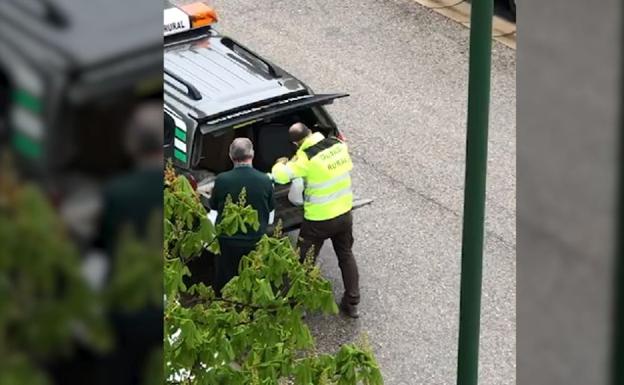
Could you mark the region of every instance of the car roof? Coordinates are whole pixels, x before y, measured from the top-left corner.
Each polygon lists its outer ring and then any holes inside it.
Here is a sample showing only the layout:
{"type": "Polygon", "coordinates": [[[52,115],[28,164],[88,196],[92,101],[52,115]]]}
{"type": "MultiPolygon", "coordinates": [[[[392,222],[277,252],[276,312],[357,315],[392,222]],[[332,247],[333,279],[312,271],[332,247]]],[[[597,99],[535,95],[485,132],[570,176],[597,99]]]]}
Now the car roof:
{"type": "Polygon", "coordinates": [[[44,46],[53,48],[64,56],[75,66],[84,67],[94,66],[106,61],[152,48],[160,48],[162,43],[162,9],[154,9],[154,0],[90,0],[86,1],[64,0],[0,0],[0,23],[11,29],[19,31],[23,39],[33,39],[44,46]],[[146,9],[153,9],[153,12],[145,12],[146,9]]]}
{"type": "Polygon", "coordinates": [[[216,117],[257,104],[261,104],[308,93],[307,86],[283,70],[232,39],[219,34],[216,30],[209,28],[190,36],[195,36],[177,43],[166,45],[164,56],[165,80],[165,94],[174,98],[191,110],[191,115],[200,121],[216,117]]]}

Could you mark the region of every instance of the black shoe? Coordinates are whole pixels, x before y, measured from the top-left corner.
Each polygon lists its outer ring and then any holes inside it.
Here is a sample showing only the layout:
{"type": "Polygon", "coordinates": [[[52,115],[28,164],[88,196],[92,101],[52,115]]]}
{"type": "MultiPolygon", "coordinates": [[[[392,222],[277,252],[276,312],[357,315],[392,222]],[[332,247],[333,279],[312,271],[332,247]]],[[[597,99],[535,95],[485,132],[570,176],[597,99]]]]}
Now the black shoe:
{"type": "Polygon", "coordinates": [[[349,304],[343,301],[342,300],[339,306],[341,312],[347,316],[351,318],[355,319],[359,318],[359,314],[358,312],[357,305],[355,305],[349,304]]]}

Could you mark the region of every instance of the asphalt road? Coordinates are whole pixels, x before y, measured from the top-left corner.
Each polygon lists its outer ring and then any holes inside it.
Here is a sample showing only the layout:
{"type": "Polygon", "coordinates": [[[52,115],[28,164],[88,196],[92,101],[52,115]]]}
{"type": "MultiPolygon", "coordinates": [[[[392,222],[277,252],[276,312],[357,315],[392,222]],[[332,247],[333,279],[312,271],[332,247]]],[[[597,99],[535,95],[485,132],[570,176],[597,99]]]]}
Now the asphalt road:
{"type": "Polygon", "coordinates": [[[609,384],[610,349],[614,340],[611,327],[624,327],[613,323],[614,241],[623,234],[615,228],[617,168],[623,166],[618,157],[622,125],[621,75],[622,67],[622,1],[610,0],[593,3],[582,1],[554,0],[547,3],[536,0],[523,1],[519,18],[522,22],[518,48],[522,58],[518,73],[519,95],[518,165],[520,180],[518,191],[518,237],[520,245],[518,276],[518,336],[518,382],[536,385],[560,385],[609,384]]]}
{"type": "MultiPolygon", "coordinates": [[[[219,30],[239,40],[307,82],[317,92],[349,92],[351,97],[338,101],[329,109],[347,139],[355,162],[354,183],[357,196],[375,198],[374,204],[355,212],[355,254],[360,268],[362,303],[358,322],[336,317],[311,317],[310,322],[320,348],[330,351],[366,332],[374,349],[388,385],[455,384],[459,297],[461,230],[464,179],[469,30],[409,0],[332,0],[251,2],[239,0],[215,1],[221,18],[219,30]]],[[[483,385],[515,384],[515,177],[515,51],[493,41],[492,92],[482,324],[480,378],[483,385]]],[[[342,292],[342,283],[331,245],[326,244],[319,260],[324,272],[334,283],[338,299],[342,292]]]]}

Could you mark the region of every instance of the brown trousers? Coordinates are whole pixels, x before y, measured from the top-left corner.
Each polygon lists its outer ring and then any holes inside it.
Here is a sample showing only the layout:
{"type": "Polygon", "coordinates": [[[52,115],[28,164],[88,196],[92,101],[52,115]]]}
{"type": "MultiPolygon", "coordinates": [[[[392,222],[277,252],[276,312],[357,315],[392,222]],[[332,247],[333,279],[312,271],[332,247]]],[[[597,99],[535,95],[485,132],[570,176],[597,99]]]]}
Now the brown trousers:
{"type": "Polygon", "coordinates": [[[299,237],[298,246],[300,250],[300,257],[303,262],[310,248],[314,247],[314,261],[315,261],[325,240],[330,238],[338,259],[338,263],[341,270],[345,293],[344,294],[344,301],[352,305],[356,305],[360,302],[359,283],[359,276],[356,261],[352,252],[352,247],[354,240],[352,233],[352,213],[350,211],[342,215],[332,219],[323,221],[312,221],[304,220],[301,227],[299,237]]]}

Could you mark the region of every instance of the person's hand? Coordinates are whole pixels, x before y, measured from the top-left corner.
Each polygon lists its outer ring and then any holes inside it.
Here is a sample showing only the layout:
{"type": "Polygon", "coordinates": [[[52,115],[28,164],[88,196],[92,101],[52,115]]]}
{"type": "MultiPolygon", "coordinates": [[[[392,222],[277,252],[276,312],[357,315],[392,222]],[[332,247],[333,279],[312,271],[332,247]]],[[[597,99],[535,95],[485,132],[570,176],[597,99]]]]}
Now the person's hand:
{"type": "Polygon", "coordinates": [[[276,160],[276,163],[286,164],[287,163],[289,159],[286,157],[281,157],[276,160]]]}

